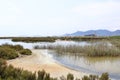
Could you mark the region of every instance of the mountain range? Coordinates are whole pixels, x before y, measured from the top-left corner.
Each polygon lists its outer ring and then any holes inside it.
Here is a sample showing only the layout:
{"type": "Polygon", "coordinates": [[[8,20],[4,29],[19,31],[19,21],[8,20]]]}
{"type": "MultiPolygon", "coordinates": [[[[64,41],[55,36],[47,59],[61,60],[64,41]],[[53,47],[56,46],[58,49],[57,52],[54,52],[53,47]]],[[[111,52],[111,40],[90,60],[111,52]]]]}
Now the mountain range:
{"type": "Polygon", "coordinates": [[[120,36],[120,30],[113,31],[105,30],[90,30],[86,31],[78,31],[70,34],[66,34],[63,36],[87,36],[91,35],[102,36],[120,36]]]}

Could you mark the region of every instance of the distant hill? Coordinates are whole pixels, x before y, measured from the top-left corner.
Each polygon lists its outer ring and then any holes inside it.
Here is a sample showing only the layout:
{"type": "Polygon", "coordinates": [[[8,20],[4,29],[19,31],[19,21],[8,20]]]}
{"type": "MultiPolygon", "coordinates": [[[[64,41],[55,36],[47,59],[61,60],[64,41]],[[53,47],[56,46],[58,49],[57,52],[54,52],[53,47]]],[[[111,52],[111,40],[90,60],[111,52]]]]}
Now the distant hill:
{"type": "Polygon", "coordinates": [[[70,34],[66,34],[63,36],[86,36],[90,35],[103,36],[120,36],[120,30],[113,31],[105,30],[87,30],[89,31],[83,31],[85,32],[82,31],[78,31],[70,34]]]}

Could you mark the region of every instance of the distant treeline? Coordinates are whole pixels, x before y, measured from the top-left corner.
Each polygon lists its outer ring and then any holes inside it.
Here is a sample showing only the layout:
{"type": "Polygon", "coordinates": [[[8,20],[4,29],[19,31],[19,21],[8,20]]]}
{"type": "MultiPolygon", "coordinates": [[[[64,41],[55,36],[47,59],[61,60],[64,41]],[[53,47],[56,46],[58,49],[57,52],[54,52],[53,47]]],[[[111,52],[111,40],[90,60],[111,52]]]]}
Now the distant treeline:
{"type": "Polygon", "coordinates": [[[15,37],[17,38],[12,38],[12,41],[19,42],[55,42],[56,38],[54,37],[15,37]]]}
{"type": "Polygon", "coordinates": [[[120,36],[111,36],[108,38],[113,39],[120,39],[120,36]]]}
{"type": "Polygon", "coordinates": [[[80,41],[85,41],[98,40],[108,39],[108,37],[99,37],[93,36],[95,37],[90,36],[87,36],[83,37],[0,37],[0,39],[12,39],[12,41],[17,42],[55,42],[57,40],[67,40],[80,41]]]}

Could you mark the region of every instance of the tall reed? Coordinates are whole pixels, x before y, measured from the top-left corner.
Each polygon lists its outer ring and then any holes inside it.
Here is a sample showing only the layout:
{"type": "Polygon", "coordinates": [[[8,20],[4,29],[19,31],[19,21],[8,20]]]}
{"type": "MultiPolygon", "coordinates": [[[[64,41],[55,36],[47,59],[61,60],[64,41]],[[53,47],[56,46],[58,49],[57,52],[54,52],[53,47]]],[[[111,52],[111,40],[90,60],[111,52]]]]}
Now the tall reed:
{"type": "Polygon", "coordinates": [[[102,56],[112,56],[110,57],[115,56],[120,56],[120,49],[117,47],[113,45],[108,45],[110,44],[103,42],[98,43],[89,45],[79,46],[81,45],[70,45],[66,46],[60,45],[54,45],[42,46],[38,46],[38,45],[33,47],[36,49],[51,49],[56,51],[57,53],[62,54],[69,54],[67,53],[72,54],[76,54],[81,55],[94,57],[95,56],[101,57],[102,56]]]}

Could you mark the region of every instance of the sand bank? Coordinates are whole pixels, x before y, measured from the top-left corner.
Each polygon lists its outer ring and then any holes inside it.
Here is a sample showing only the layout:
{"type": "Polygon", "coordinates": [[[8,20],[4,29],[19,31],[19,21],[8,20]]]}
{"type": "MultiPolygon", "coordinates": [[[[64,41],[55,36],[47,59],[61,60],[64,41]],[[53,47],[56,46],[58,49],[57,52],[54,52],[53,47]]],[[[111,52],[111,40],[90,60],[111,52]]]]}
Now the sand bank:
{"type": "Polygon", "coordinates": [[[11,60],[6,61],[8,62],[8,66],[10,64],[14,66],[15,67],[24,68],[22,69],[34,72],[36,71],[43,70],[43,68],[46,72],[51,73],[49,74],[53,77],[59,77],[63,75],[65,76],[69,73],[75,74],[74,75],[75,77],[80,78],[84,76],[84,75],[88,75],[88,74],[78,71],[72,70],[68,68],[61,65],[54,60],[49,56],[48,56],[43,53],[46,53],[46,50],[32,50],[32,52],[33,54],[29,56],[26,56],[11,60]]]}

